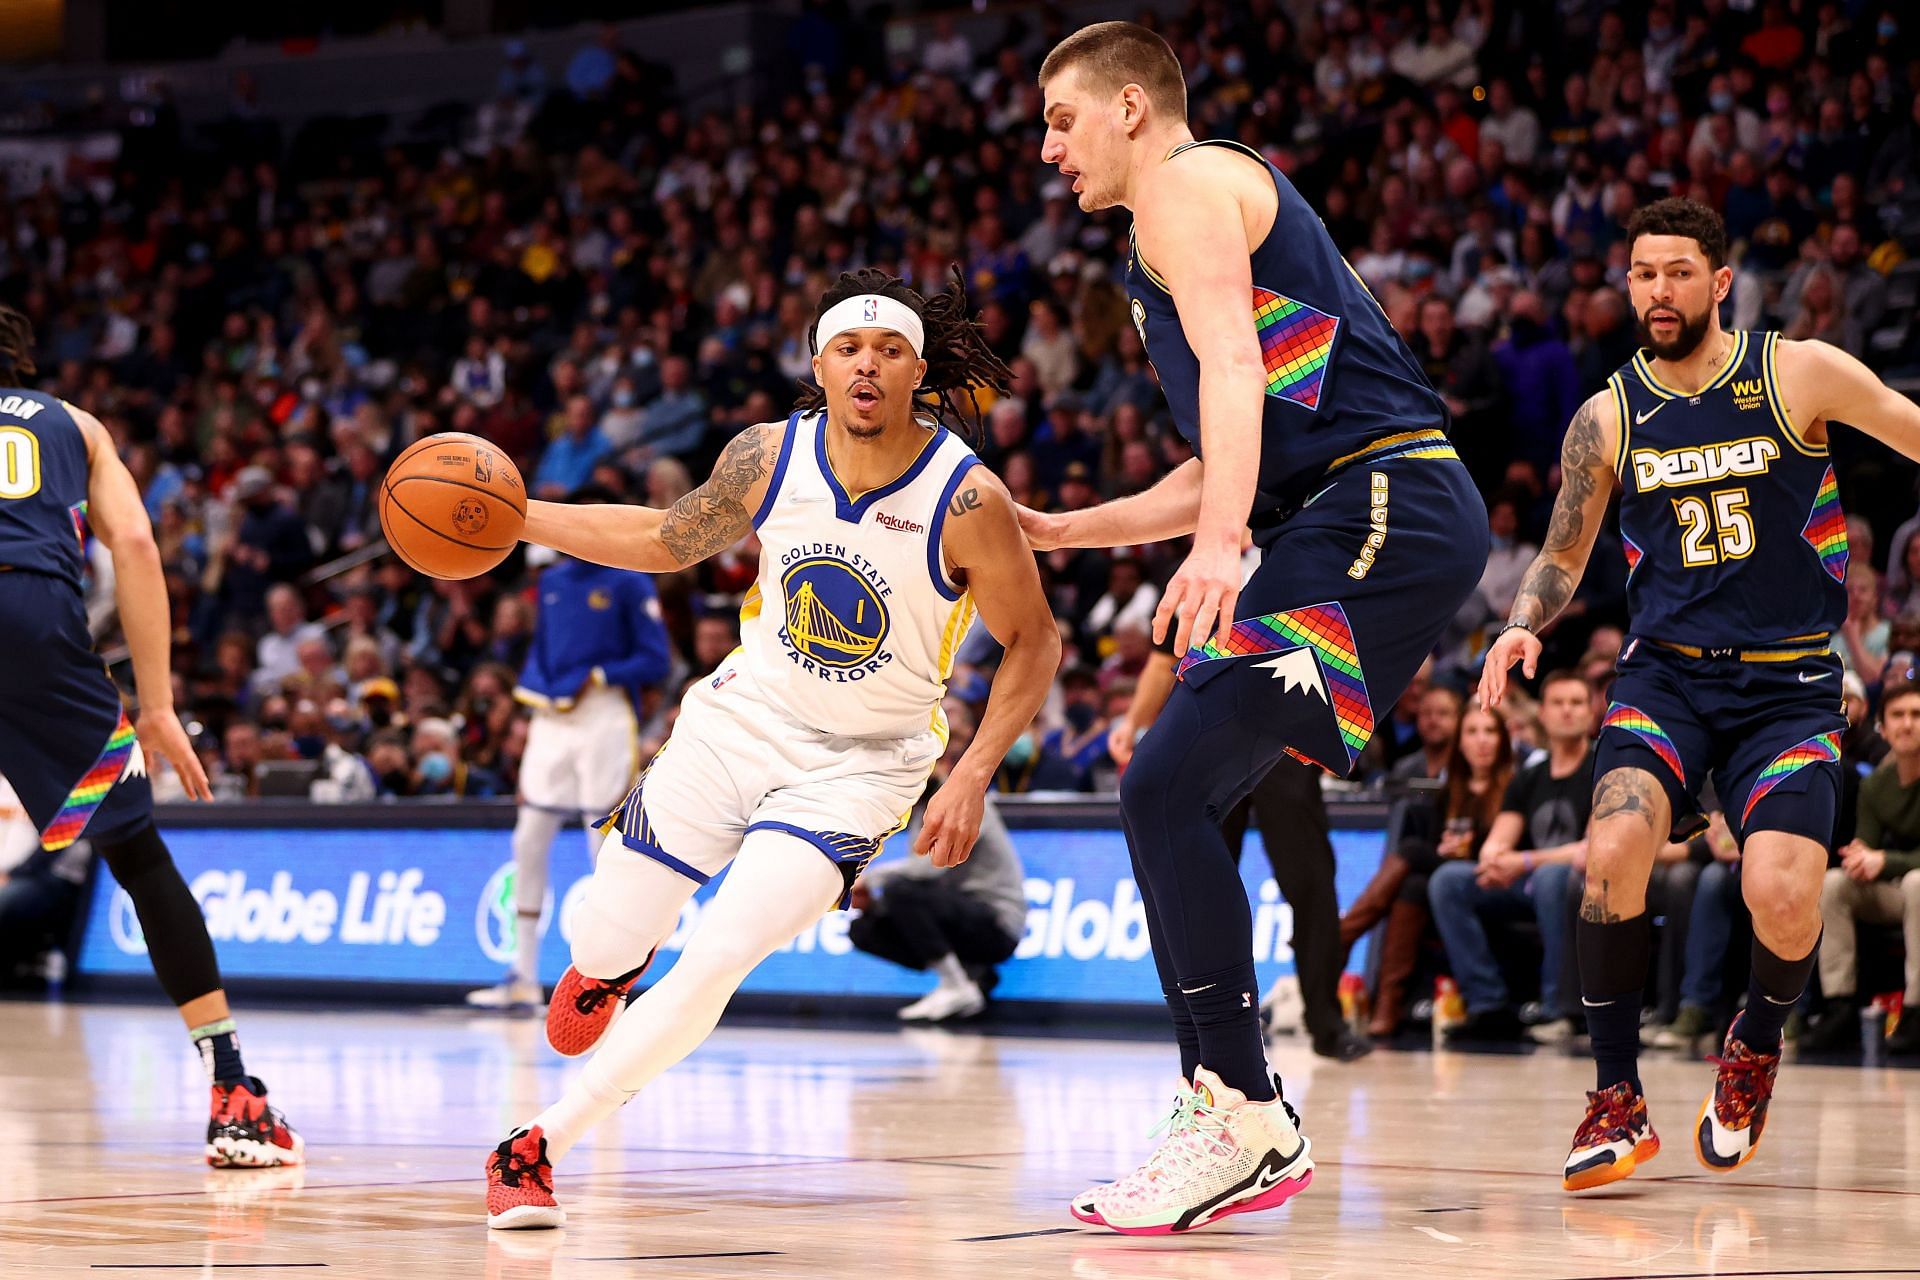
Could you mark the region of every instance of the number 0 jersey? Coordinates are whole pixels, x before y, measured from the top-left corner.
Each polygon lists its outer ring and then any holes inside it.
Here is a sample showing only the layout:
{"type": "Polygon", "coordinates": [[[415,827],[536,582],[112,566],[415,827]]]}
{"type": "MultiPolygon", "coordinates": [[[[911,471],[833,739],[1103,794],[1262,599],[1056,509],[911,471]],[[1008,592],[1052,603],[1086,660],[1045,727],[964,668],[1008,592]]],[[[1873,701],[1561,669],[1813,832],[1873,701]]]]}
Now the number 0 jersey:
{"type": "Polygon", "coordinates": [[[1848,546],[1844,519],[1826,446],[1810,442],[1790,419],[1776,385],[1775,363],[1778,333],[1737,331],[1727,365],[1709,385],[1693,396],[1660,384],[1644,349],[1608,380],[1621,424],[1616,466],[1624,488],[1619,521],[1628,565],[1628,605],[1633,631],[1640,636],[1709,649],[1773,644],[1790,640],[1823,640],[1845,619],[1848,546]]]}
{"type": "Polygon", "coordinates": [[[78,588],[82,581],[83,555],[80,531],[88,495],[89,467],[85,437],[62,400],[44,393],[17,388],[0,388],[0,566],[36,571],[68,581],[78,588]]]}
{"type": "Polygon", "coordinates": [[[943,428],[931,430],[915,460],[895,481],[856,498],[847,494],[827,459],[825,414],[793,414],[763,504],[753,519],[761,545],[760,573],[741,610],[742,649],[712,679],[725,682],[736,669],[797,724],[828,735],[856,738],[903,738],[946,729],[940,706],[957,648],[975,612],[969,594],[947,577],[940,541],[949,504],[978,459],[960,438],[943,428]]]}

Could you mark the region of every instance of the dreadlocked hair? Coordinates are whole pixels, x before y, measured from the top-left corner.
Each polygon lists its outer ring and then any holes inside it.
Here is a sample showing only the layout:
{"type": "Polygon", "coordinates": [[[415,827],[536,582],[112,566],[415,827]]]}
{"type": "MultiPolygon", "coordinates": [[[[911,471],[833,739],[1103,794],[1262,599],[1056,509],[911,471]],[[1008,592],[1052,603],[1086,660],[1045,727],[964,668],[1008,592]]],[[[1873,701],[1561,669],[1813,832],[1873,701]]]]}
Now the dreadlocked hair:
{"type": "MultiPolygon", "coordinates": [[[[924,329],[924,349],[918,354],[928,364],[915,402],[931,408],[936,418],[970,436],[981,414],[975,391],[984,387],[1004,396],[1008,392],[1012,371],[988,345],[979,326],[969,312],[963,276],[957,266],[951,268],[947,287],[928,299],[902,280],[874,267],[843,273],[820,299],[809,335],[809,350],[818,355],[816,337],[819,321],[832,306],[851,297],[872,294],[888,297],[910,307],[921,319],[924,329]]],[[[826,401],[824,390],[809,381],[801,382],[794,407],[805,413],[822,409],[826,401]]]]}
{"type": "Polygon", "coordinates": [[[0,384],[17,385],[36,374],[37,368],[33,357],[34,333],[32,325],[27,316],[11,307],[0,304],[0,384]]]}

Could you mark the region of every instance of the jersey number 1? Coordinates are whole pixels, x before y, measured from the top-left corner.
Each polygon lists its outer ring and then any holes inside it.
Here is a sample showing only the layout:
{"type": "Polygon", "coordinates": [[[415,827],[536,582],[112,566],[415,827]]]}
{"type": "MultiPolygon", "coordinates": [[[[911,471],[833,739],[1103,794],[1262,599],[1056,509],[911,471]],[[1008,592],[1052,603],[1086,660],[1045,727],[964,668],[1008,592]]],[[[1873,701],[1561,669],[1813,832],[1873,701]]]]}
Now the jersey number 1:
{"type": "Polygon", "coordinates": [[[1676,516],[1681,526],[1683,563],[1688,567],[1707,567],[1726,560],[1742,559],[1751,554],[1755,546],[1753,526],[1748,511],[1749,495],[1745,487],[1715,491],[1705,496],[1691,495],[1672,500],[1676,516]]]}
{"type": "Polygon", "coordinates": [[[41,477],[37,438],[30,432],[20,427],[0,427],[0,498],[21,499],[37,493],[41,486],[41,477]]]}

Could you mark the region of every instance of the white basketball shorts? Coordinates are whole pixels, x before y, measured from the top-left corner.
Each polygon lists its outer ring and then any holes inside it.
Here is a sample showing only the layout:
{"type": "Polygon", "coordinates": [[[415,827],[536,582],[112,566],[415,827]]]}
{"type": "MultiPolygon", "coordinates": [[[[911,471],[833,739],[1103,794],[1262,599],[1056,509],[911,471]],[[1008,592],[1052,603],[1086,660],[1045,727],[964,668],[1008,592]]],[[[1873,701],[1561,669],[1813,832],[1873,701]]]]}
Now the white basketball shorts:
{"type": "Polygon", "coordinates": [[[729,864],[749,830],[780,830],[813,845],[840,868],[847,888],[878,852],[883,840],[903,827],[945,745],[933,729],[906,739],[861,739],[826,735],[795,724],[755,688],[748,674],[726,666],[695,684],[685,696],[671,738],[613,817],[625,845],[704,885],[729,864]]]}
{"type": "Polygon", "coordinates": [[[596,820],[605,816],[631,788],[637,770],[639,724],[627,691],[598,685],[585,691],[568,711],[537,707],[530,722],[520,781],[520,801],[534,807],[570,814],[583,813],[596,820]]]}

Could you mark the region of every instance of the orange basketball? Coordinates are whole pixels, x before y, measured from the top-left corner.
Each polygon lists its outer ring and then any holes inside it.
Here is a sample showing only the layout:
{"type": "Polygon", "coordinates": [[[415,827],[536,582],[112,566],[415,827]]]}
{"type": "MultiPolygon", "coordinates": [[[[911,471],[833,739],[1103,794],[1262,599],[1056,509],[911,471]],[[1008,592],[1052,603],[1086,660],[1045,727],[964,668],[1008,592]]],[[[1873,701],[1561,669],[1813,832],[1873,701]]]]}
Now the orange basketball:
{"type": "Polygon", "coordinates": [[[425,575],[450,580],[473,578],[497,566],[517,544],[525,523],[526,495],[521,476],[512,461],[485,439],[462,433],[444,433],[425,437],[407,448],[391,465],[379,490],[379,517],[389,545],[406,564],[425,575]]]}

